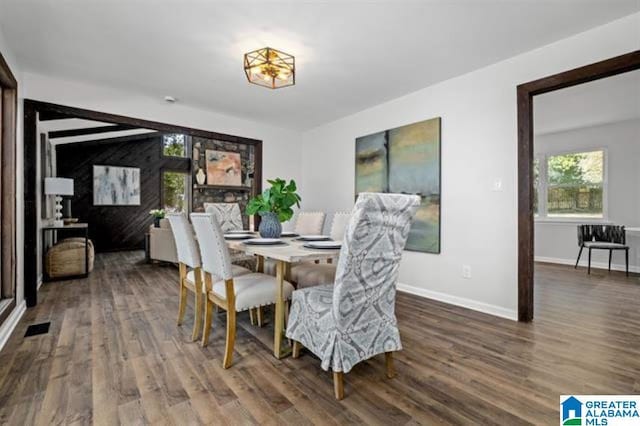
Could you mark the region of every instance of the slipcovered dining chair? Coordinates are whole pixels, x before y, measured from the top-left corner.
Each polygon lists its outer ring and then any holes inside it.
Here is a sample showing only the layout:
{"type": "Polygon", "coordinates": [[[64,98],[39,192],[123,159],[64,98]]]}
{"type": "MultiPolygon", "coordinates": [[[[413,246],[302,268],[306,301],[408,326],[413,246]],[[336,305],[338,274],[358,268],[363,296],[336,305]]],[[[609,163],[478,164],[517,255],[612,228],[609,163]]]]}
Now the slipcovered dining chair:
{"type": "Polygon", "coordinates": [[[578,226],[578,238],[579,252],[575,267],[577,269],[583,249],[588,248],[588,275],[591,271],[591,257],[593,249],[605,250],[609,250],[609,271],[611,271],[612,255],[614,250],[624,250],[626,263],[626,275],[629,276],[629,247],[626,243],[626,232],[624,226],[612,225],[606,225],[589,224],[578,226]]]}
{"type": "Polygon", "coordinates": [[[203,206],[206,213],[211,213],[215,214],[218,221],[223,232],[227,232],[233,230],[240,230],[244,229],[240,207],[238,203],[203,203],[203,206]]]}
{"type": "MultiPolygon", "coordinates": [[[[179,304],[177,324],[181,325],[185,314],[187,302],[187,291],[194,293],[195,299],[195,311],[192,338],[194,341],[198,338],[202,324],[202,284],[201,259],[197,243],[194,237],[193,230],[185,214],[181,213],[168,214],[167,218],[171,227],[176,246],[179,269],[179,304]]],[[[234,266],[234,273],[238,275],[249,273],[250,271],[239,266],[234,266]]]]}
{"type": "MultiPolygon", "coordinates": [[[[206,295],[204,326],[202,341],[203,346],[207,346],[211,327],[213,308],[216,305],[226,310],[227,323],[226,328],[226,344],[223,362],[223,368],[229,368],[232,364],[236,330],[236,313],[276,303],[278,282],[275,277],[260,273],[252,273],[240,275],[235,274],[230,261],[230,255],[221,228],[213,214],[203,213],[192,213],[191,218],[200,246],[200,250],[206,295]]],[[[290,283],[285,281],[283,290],[284,300],[289,300],[294,287],[290,283]]]]}
{"type": "Polygon", "coordinates": [[[318,357],[324,370],[332,369],[336,399],[344,398],[343,375],[351,370],[354,365],[378,354],[385,353],[387,377],[392,378],[394,374],[392,353],[402,349],[395,313],[395,297],[400,261],[408,236],[412,219],[421,200],[418,196],[395,194],[361,193],[357,201],[345,234],[338,262],[335,284],[310,287],[294,291],[286,335],[294,341],[293,357],[299,357],[301,344],[318,357]]]}
{"type": "MultiPolygon", "coordinates": [[[[336,273],[336,264],[332,263],[323,263],[317,264],[314,262],[305,262],[294,265],[291,269],[291,279],[295,284],[298,289],[316,285],[329,284],[333,284],[336,273]]],[[[334,213],[330,234],[331,239],[338,241],[342,241],[347,226],[351,217],[351,212],[338,212],[334,213]]]]}
{"type": "MultiPolygon", "coordinates": [[[[244,229],[241,210],[238,203],[202,203],[206,213],[211,213],[215,215],[223,232],[226,232],[244,229]]],[[[257,262],[254,256],[246,254],[240,251],[230,250],[232,264],[237,264],[253,271],[257,268],[257,262]]]]}

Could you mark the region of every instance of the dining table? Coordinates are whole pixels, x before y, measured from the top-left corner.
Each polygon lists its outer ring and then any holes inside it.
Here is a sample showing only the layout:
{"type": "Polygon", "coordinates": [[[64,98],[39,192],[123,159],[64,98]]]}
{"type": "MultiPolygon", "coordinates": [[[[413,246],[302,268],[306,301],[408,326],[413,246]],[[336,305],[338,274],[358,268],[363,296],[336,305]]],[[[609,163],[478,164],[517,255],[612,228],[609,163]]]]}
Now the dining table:
{"type": "Polygon", "coordinates": [[[301,262],[330,261],[338,256],[340,249],[316,249],[304,247],[307,242],[300,240],[298,236],[281,238],[281,243],[270,245],[260,245],[248,244],[246,240],[226,239],[226,243],[229,249],[243,252],[248,255],[257,256],[257,272],[264,272],[264,259],[272,259],[276,265],[277,294],[275,308],[273,353],[276,358],[281,359],[291,354],[292,350],[285,336],[285,314],[284,281],[290,281],[292,264],[301,262]]]}

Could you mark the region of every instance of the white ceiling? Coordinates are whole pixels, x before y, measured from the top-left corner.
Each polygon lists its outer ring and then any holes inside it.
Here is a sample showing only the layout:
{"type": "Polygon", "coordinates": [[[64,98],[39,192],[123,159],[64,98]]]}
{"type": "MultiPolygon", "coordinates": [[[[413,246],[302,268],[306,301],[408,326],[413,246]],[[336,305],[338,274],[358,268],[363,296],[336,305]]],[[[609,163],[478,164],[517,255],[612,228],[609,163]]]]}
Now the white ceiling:
{"type": "Polygon", "coordinates": [[[539,135],[636,119],[640,119],[640,71],[634,71],[541,95],[534,96],[534,132],[539,135]]]}
{"type": "Polygon", "coordinates": [[[385,1],[225,2],[210,0],[64,0],[0,0],[0,26],[25,70],[146,93],[157,98],[170,94],[186,104],[288,128],[305,129],[345,116],[438,82],[473,70],[630,14],[640,9],[639,0],[479,0],[385,1]],[[247,83],[242,68],[242,53],[269,45],[295,55],[298,69],[296,86],[273,91],[247,83]]]}

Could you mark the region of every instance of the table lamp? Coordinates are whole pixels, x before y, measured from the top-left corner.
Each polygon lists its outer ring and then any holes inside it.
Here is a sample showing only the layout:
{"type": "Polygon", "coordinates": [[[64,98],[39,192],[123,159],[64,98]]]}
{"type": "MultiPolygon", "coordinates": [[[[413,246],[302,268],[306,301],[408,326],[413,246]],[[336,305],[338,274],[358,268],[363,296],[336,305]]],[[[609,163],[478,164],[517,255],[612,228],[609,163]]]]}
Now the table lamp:
{"type": "Polygon", "coordinates": [[[52,226],[59,227],[65,226],[64,225],[61,212],[62,208],[61,202],[62,200],[62,196],[71,196],[74,194],[73,179],[53,177],[45,178],[44,190],[46,195],[55,195],[55,219],[52,226]]]}

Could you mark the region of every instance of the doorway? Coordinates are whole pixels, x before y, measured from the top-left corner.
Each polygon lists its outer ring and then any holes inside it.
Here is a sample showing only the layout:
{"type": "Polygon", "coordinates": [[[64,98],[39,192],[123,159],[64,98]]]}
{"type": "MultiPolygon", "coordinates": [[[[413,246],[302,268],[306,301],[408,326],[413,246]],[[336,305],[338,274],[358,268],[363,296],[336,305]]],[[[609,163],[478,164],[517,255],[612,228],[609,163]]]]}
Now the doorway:
{"type": "Polygon", "coordinates": [[[536,205],[535,177],[536,173],[534,149],[533,100],[535,96],[640,69],[640,51],[635,51],[630,53],[523,84],[517,87],[518,135],[518,232],[519,239],[518,256],[518,321],[528,322],[533,320],[534,316],[534,212],[536,205]]]}

